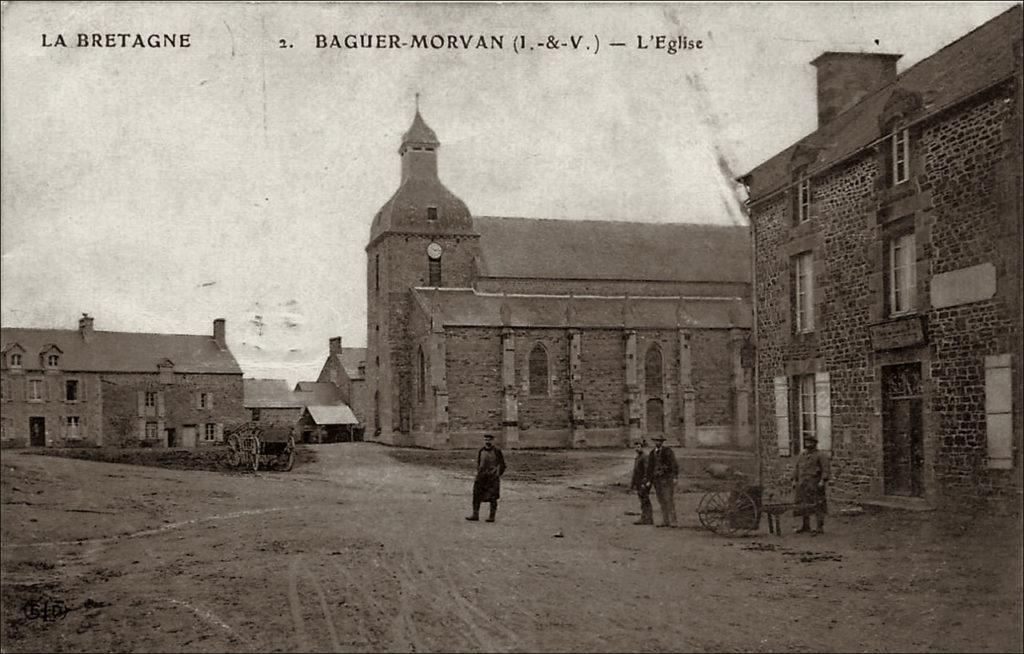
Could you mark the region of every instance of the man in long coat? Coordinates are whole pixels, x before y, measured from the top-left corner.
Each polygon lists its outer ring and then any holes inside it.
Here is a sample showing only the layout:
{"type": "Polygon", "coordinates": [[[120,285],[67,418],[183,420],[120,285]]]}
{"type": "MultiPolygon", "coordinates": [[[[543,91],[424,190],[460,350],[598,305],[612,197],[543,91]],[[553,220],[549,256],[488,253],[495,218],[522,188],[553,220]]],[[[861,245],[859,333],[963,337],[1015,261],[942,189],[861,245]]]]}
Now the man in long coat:
{"type": "Polygon", "coordinates": [[[484,437],[484,446],[478,451],[477,462],[477,472],[473,487],[472,514],[465,519],[472,521],[479,521],[479,510],[481,503],[488,502],[490,506],[490,512],[486,522],[495,522],[497,503],[500,496],[500,479],[506,468],[504,458],[500,449],[493,444],[493,435],[487,433],[484,437]]]}
{"type": "Polygon", "coordinates": [[[641,518],[632,524],[639,525],[653,525],[653,510],[650,495],[651,483],[648,473],[648,458],[644,450],[644,444],[642,440],[637,440],[635,444],[636,448],[636,456],[631,480],[630,489],[636,492],[640,501],[641,511],[641,518]]]}
{"type": "Polygon", "coordinates": [[[674,454],[670,448],[664,446],[665,438],[661,436],[656,436],[651,439],[656,443],[650,454],[648,472],[652,484],[655,490],[662,516],[662,523],[658,527],[676,527],[676,516],[674,504],[674,494],[676,479],[678,475],[678,466],[674,454]]]}
{"type": "Polygon", "coordinates": [[[794,466],[793,479],[796,507],[793,514],[802,518],[802,526],[795,532],[802,533],[810,531],[809,516],[814,513],[817,527],[812,533],[822,533],[827,510],[826,493],[826,486],[830,473],[830,462],[828,456],[817,449],[817,439],[812,436],[804,436],[805,449],[798,458],[794,466]]]}

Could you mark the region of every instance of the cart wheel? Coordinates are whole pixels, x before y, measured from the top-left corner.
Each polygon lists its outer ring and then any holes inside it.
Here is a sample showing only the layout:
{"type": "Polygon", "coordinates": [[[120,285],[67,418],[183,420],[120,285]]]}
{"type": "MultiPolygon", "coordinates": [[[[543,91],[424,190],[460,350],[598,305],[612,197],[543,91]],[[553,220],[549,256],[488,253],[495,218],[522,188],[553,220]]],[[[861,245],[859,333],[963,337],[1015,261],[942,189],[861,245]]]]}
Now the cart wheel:
{"type": "Polygon", "coordinates": [[[293,438],[289,438],[287,446],[281,457],[283,461],[281,469],[284,471],[289,471],[293,468],[295,456],[295,444],[293,438]]]}
{"type": "Polygon", "coordinates": [[[745,492],[736,492],[730,496],[730,502],[728,518],[726,522],[728,531],[723,532],[733,536],[739,532],[745,534],[758,528],[760,516],[760,508],[752,496],[745,492]]]}
{"type": "Polygon", "coordinates": [[[258,470],[259,466],[260,454],[261,447],[260,446],[260,442],[258,437],[253,437],[252,440],[251,452],[252,460],[252,467],[254,472],[258,470]]]}
{"type": "Polygon", "coordinates": [[[698,504],[697,513],[699,521],[702,527],[709,530],[711,529],[706,518],[706,514],[708,511],[708,506],[711,501],[711,497],[716,493],[710,492],[706,492],[702,497],[698,504]]]}
{"type": "Polygon", "coordinates": [[[729,533],[726,528],[730,511],[730,505],[727,493],[711,491],[705,494],[698,507],[698,516],[702,526],[715,533],[729,533]]]}
{"type": "Polygon", "coordinates": [[[228,443],[229,448],[228,457],[228,464],[233,467],[238,467],[242,462],[242,458],[241,447],[236,436],[230,436],[228,443]]]}

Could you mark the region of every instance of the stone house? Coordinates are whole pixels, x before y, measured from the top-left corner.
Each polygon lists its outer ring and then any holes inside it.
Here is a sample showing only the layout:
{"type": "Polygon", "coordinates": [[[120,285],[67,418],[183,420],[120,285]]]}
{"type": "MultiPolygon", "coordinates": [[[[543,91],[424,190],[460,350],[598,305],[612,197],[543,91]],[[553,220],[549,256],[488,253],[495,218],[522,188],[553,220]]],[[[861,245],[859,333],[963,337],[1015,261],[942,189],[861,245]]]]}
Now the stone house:
{"type": "Polygon", "coordinates": [[[818,129],[746,174],[754,251],[757,425],[762,474],[767,484],[783,486],[805,437],[813,433],[832,458],[832,496],[841,502],[877,501],[938,506],[983,499],[1020,502],[1022,210],[1021,8],[1017,6],[897,75],[897,55],[827,52],[811,63],[817,68],[818,129]]]}
{"type": "Polygon", "coordinates": [[[3,328],[2,332],[2,422],[4,446],[63,446],[90,445],[195,446],[220,442],[225,426],[243,421],[241,370],[226,344],[224,319],[214,321],[212,336],[95,331],[91,316],[82,316],[78,330],[3,328]]]}
{"type": "Polygon", "coordinates": [[[306,442],[334,442],[340,440],[353,440],[356,435],[362,436],[361,424],[351,408],[344,400],[342,391],[333,381],[299,382],[292,389],[284,379],[244,379],[244,405],[249,414],[249,421],[267,426],[289,426],[294,428],[296,436],[306,442]]]}
{"type": "Polygon", "coordinates": [[[626,445],[631,438],[663,434],[674,444],[690,447],[750,447],[749,412],[750,249],[747,228],[706,225],[524,219],[476,216],[438,180],[437,157],[440,142],[418,112],[400,144],[400,187],[373,218],[367,247],[368,327],[366,360],[367,438],[387,443],[437,448],[477,446],[483,433],[492,433],[505,447],[585,447],[626,445]]]}
{"type": "Polygon", "coordinates": [[[342,347],[342,337],[331,337],[329,341],[329,349],[328,356],[316,380],[322,383],[331,382],[339,389],[341,398],[351,409],[361,424],[365,425],[368,411],[366,379],[366,348],[342,347]]]}

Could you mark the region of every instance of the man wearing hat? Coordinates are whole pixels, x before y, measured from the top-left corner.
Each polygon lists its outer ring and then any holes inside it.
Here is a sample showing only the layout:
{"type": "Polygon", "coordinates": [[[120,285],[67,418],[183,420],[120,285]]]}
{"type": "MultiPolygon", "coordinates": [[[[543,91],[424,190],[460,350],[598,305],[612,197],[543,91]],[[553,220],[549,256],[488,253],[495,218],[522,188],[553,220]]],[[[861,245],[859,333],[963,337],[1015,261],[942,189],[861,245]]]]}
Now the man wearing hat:
{"type": "Polygon", "coordinates": [[[636,492],[639,498],[641,507],[641,518],[632,524],[639,525],[653,525],[653,511],[650,496],[651,483],[648,473],[648,457],[644,451],[645,443],[638,438],[635,443],[636,454],[630,488],[636,492]]]}
{"type": "Polygon", "coordinates": [[[830,464],[828,456],[817,449],[817,438],[807,434],[804,438],[804,449],[795,463],[793,477],[796,507],[793,515],[802,517],[802,525],[795,533],[805,533],[809,531],[813,534],[823,533],[824,520],[827,508],[825,487],[829,478],[830,464]],[[816,518],[816,530],[810,531],[809,516],[813,513],[816,518]]]}
{"type": "Polygon", "coordinates": [[[676,527],[676,516],[674,504],[674,491],[678,470],[678,466],[674,454],[670,448],[664,446],[665,438],[661,435],[652,436],[655,445],[650,454],[648,469],[649,477],[654,488],[662,515],[662,523],[658,527],[676,527]]]}
{"type": "Polygon", "coordinates": [[[477,474],[473,485],[472,515],[465,519],[472,521],[479,521],[479,509],[482,502],[490,502],[490,512],[486,522],[495,522],[497,504],[500,494],[500,478],[506,468],[505,462],[500,448],[495,447],[493,442],[494,438],[492,434],[484,434],[484,446],[478,451],[477,464],[477,474]]]}

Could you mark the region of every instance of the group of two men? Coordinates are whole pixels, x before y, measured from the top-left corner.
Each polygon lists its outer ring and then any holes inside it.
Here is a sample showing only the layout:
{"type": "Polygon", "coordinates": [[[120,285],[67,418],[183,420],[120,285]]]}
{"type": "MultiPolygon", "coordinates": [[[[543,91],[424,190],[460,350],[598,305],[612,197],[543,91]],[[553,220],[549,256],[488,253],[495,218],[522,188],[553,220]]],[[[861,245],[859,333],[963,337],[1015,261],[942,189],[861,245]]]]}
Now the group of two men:
{"type": "Polygon", "coordinates": [[[679,469],[674,454],[670,448],[664,446],[665,438],[661,435],[652,437],[655,444],[650,453],[644,453],[644,442],[640,440],[635,441],[636,455],[630,488],[637,492],[641,505],[641,518],[633,524],[642,525],[653,524],[653,509],[650,497],[650,491],[653,486],[662,514],[662,523],[657,526],[672,528],[677,527],[674,500],[674,491],[679,469]]]}

